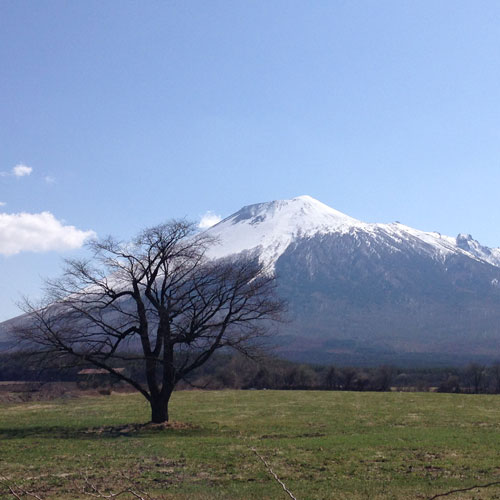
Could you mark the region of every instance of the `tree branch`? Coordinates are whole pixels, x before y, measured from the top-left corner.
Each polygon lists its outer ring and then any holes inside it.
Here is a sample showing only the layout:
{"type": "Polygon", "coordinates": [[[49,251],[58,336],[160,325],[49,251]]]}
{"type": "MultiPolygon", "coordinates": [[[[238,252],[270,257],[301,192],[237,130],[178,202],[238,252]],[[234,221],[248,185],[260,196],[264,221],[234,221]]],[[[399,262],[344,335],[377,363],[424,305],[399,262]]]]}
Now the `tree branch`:
{"type": "Polygon", "coordinates": [[[279,478],[266,461],[257,451],[255,448],[250,448],[264,464],[269,472],[274,478],[281,486],[283,489],[292,500],[297,500],[295,496],[292,493],[286,486],[284,482],[279,478]]]}
{"type": "Polygon", "coordinates": [[[437,494],[429,498],[429,500],[433,500],[440,497],[448,496],[455,493],[470,491],[470,490],[477,489],[486,488],[497,485],[500,485],[500,481],[497,481],[482,485],[475,485],[465,488],[451,490],[443,493],[437,494]]]}

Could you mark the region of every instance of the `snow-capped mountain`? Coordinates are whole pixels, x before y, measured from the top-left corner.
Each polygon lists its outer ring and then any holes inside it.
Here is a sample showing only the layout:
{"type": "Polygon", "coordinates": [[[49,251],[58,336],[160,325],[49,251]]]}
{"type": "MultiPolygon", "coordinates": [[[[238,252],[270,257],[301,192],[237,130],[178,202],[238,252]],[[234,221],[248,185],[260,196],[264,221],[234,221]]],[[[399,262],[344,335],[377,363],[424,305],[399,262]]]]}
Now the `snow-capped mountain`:
{"type": "Polygon", "coordinates": [[[220,257],[247,251],[253,254],[277,274],[280,293],[288,299],[291,320],[284,329],[288,336],[285,342],[288,355],[310,360],[366,362],[389,361],[415,356],[453,360],[473,356],[500,357],[500,249],[491,249],[481,245],[469,235],[461,234],[455,238],[438,233],[421,231],[396,222],[389,224],[365,223],[339,212],[308,196],[301,196],[288,200],[274,201],[247,206],[210,228],[206,233],[218,238],[219,243],[210,250],[210,257],[220,257]]]}
{"type": "Polygon", "coordinates": [[[325,234],[335,232],[346,232],[353,228],[365,226],[362,222],[333,209],[309,196],[305,195],[288,200],[280,200],[246,206],[209,229],[207,233],[219,239],[219,244],[214,246],[210,253],[211,257],[220,257],[245,251],[255,252],[264,263],[273,267],[279,257],[294,240],[313,236],[317,234],[325,234]]]}
{"type": "Polygon", "coordinates": [[[354,236],[367,236],[377,239],[384,239],[393,251],[401,251],[400,245],[405,242],[427,254],[441,259],[455,253],[484,261],[496,266],[500,266],[500,248],[491,249],[481,245],[469,235],[460,234],[455,238],[435,232],[424,232],[399,223],[385,224],[375,224],[365,223],[340,212],[307,195],[303,195],[289,200],[279,200],[246,206],[209,229],[206,233],[217,238],[220,242],[210,252],[211,257],[220,257],[247,251],[255,252],[264,263],[274,267],[278,259],[293,242],[319,235],[332,234],[350,234],[354,236]]]}

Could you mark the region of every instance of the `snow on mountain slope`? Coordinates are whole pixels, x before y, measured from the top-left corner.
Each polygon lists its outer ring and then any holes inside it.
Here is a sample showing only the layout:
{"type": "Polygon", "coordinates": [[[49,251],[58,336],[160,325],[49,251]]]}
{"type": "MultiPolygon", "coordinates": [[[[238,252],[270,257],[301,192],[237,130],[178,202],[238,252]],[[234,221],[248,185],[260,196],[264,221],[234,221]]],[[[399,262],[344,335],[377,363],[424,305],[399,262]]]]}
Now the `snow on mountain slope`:
{"type": "Polygon", "coordinates": [[[500,248],[491,249],[481,245],[469,235],[460,234],[455,238],[441,234],[437,232],[426,232],[409,227],[399,223],[393,223],[391,224],[370,224],[370,228],[376,228],[380,231],[385,232],[401,244],[410,242],[422,252],[441,260],[451,255],[456,254],[464,255],[475,260],[485,262],[500,268],[500,248]]]}
{"type": "Polygon", "coordinates": [[[470,234],[459,234],[456,239],[456,245],[463,250],[473,255],[477,258],[481,260],[485,261],[493,265],[500,267],[500,248],[489,248],[482,245],[477,241],[473,239],[470,234]]]}
{"type": "Polygon", "coordinates": [[[263,263],[273,268],[277,260],[292,242],[317,235],[337,233],[342,234],[349,233],[361,238],[389,241],[391,251],[398,252],[409,246],[413,249],[441,261],[452,254],[459,254],[500,267],[500,249],[490,249],[481,245],[469,235],[460,234],[456,239],[436,232],[424,232],[399,223],[385,224],[362,222],[338,211],[309,196],[305,195],[288,200],[280,200],[246,206],[209,229],[205,233],[217,238],[220,242],[209,251],[209,257],[217,258],[246,251],[255,253],[263,263]]]}
{"type": "Polygon", "coordinates": [[[210,256],[216,258],[238,253],[246,250],[258,252],[260,258],[264,263],[272,265],[286,249],[291,242],[297,238],[305,238],[318,234],[347,231],[354,227],[364,227],[363,223],[357,220],[331,208],[309,196],[300,196],[289,200],[281,200],[247,206],[207,230],[207,234],[218,238],[219,244],[214,246],[210,252],[210,256]]]}

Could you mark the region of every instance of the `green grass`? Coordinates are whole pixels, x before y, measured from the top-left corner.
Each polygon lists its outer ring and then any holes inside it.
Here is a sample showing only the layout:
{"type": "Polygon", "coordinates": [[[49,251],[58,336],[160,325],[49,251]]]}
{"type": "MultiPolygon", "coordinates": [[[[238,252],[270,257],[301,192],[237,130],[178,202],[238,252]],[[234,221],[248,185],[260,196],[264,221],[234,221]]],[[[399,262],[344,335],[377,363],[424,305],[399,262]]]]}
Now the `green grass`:
{"type": "MultiPolygon", "coordinates": [[[[256,448],[298,499],[385,499],[428,498],[440,492],[500,480],[500,398],[496,396],[419,393],[357,393],[302,391],[194,391],[174,393],[170,408],[172,421],[188,424],[164,429],[133,427],[125,424],[146,422],[150,416],[148,406],[139,395],[117,395],[42,402],[0,405],[0,473],[11,485],[38,493],[44,499],[83,499],[84,477],[103,491],[116,491],[128,486],[147,492],[155,499],[284,499],[289,498],[251,449],[256,448]]],[[[451,495],[450,499],[500,499],[500,486],[451,495]]],[[[0,498],[11,498],[5,485],[0,485],[0,498]]]]}

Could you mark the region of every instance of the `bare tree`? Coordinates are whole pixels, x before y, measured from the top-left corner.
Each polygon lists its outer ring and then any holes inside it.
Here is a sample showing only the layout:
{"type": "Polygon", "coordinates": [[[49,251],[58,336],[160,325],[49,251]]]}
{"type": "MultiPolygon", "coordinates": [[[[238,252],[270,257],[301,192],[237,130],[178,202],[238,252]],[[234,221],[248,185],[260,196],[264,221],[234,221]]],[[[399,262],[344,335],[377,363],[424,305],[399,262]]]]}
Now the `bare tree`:
{"type": "Polygon", "coordinates": [[[486,367],[480,364],[476,363],[470,363],[465,370],[465,375],[468,380],[473,392],[477,394],[481,392],[483,388],[486,371],[486,367]]]}
{"type": "Polygon", "coordinates": [[[325,376],[325,387],[329,390],[337,390],[339,387],[339,377],[340,375],[337,369],[333,366],[331,366],[328,370],[325,376]]]}
{"type": "Polygon", "coordinates": [[[495,361],[490,368],[490,372],[492,380],[492,387],[493,393],[500,394],[500,361],[495,361]]]}
{"type": "Polygon", "coordinates": [[[192,225],[183,221],[174,221],[144,231],[130,243],[120,243],[111,238],[90,243],[93,257],[88,260],[68,260],[62,278],[47,282],[47,295],[41,306],[26,301],[25,310],[27,314],[16,328],[16,335],[52,358],[59,355],[91,364],[106,371],[131,385],[150,402],[153,423],[168,421],[168,403],[175,385],[204,363],[220,348],[233,348],[246,354],[257,348],[266,333],[269,321],[278,319],[284,304],[276,297],[274,278],[255,259],[233,258],[210,260],[205,257],[207,248],[215,242],[202,234],[195,234],[192,225]],[[144,368],[143,380],[116,369],[118,360],[141,362],[144,368]]]}

